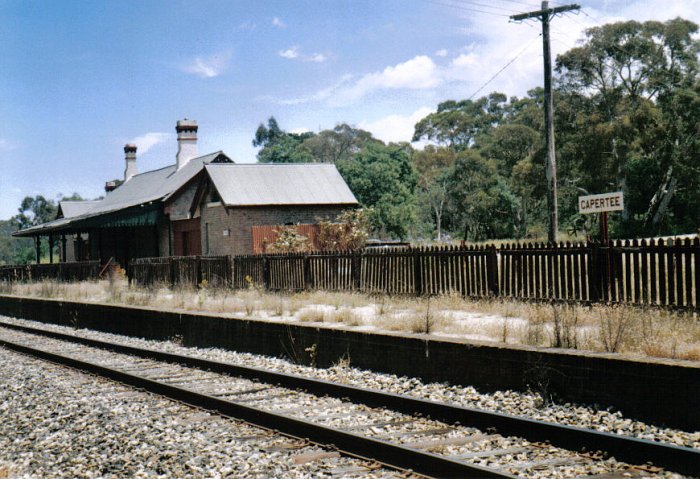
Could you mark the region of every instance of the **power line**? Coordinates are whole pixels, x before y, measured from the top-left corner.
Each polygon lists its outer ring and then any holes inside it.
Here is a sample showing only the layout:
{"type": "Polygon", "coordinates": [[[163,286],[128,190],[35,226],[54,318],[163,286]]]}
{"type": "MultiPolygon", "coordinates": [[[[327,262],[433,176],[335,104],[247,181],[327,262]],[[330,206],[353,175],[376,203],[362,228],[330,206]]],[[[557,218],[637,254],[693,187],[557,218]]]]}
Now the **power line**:
{"type": "Polygon", "coordinates": [[[438,0],[428,0],[428,2],[436,5],[440,5],[445,7],[452,8],[462,11],[475,12],[501,17],[509,17],[505,14],[495,13],[495,12],[466,7],[462,5],[459,5],[441,2],[438,0]]]}
{"type": "Polygon", "coordinates": [[[534,3],[532,2],[513,0],[500,0],[507,2],[520,5],[524,5],[530,7],[531,7],[535,6],[537,2],[535,1],[534,3]]]}
{"type": "Polygon", "coordinates": [[[475,96],[489,84],[494,80],[514,62],[518,58],[530,47],[533,42],[539,38],[543,34],[539,34],[527,43],[525,47],[518,52],[515,57],[514,57],[508,62],[488,80],[483,84],[470,96],[467,98],[470,100],[475,96]]]}
{"type": "Polygon", "coordinates": [[[504,11],[510,13],[512,13],[512,9],[509,8],[499,7],[492,5],[476,2],[468,0],[464,0],[466,1],[464,3],[480,7],[484,7],[494,9],[500,11],[504,11]]]}

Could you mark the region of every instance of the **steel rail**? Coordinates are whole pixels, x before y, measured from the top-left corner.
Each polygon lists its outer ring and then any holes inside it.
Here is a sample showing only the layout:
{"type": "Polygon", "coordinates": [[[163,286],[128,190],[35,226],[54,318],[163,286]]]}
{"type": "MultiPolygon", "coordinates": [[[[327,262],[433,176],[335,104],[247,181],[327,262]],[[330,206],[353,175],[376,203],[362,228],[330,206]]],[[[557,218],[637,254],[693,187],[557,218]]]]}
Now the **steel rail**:
{"type": "Polygon", "coordinates": [[[161,382],[44,350],[5,340],[0,338],[0,346],[21,353],[103,377],[171,399],[233,418],[332,448],[348,455],[378,462],[403,471],[409,470],[431,478],[483,478],[516,479],[516,476],[496,470],[469,464],[438,455],[401,446],[383,440],[370,438],[283,415],[277,414],[161,382]]]}
{"type": "Polygon", "coordinates": [[[700,468],[700,450],[587,429],[464,407],[397,394],[362,388],[261,369],[124,345],[7,323],[0,321],[0,327],[31,333],[137,356],[175,363],[185,366],[256,380],[289,388],[302,389],[312,394],[343,398],[372,407],[381,407],[412,415],[418,414],[443,422],[475,427],[483,430],[490,429],[506,436],[518,436],[533,442],[546,442],[555,446],[574,451],[603,451],[619,460],[633,464],[651,464],[678,473],[693,476],[697,475],[700,468]]]}

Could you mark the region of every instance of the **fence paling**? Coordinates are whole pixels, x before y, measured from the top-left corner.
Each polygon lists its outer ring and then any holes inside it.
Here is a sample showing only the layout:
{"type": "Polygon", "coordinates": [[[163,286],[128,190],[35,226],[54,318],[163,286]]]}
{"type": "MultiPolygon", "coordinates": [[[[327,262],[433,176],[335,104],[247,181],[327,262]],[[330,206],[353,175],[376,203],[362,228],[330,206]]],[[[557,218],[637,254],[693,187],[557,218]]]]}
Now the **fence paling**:
{"type": "Polygon", "coordinates": [[[608,244],[513,244],[500,247],[464,247],[392,249],[376,251],[221,257],[142,258],[132,261],[129,278],[145,284],[163,280],[169,275],[170,284],[197,285],[205,278],[210,285],[226,285],[239,289],[255,285],[274,290],[303,290],[316,289],[373,293],[428,295],[453,294],[476,298],[489,296],[541,300],[554,300],[648,304],[672,307],[697,308],[700,303],[700,242],[696,239],[683,241],[615,241],[608,244]]]}

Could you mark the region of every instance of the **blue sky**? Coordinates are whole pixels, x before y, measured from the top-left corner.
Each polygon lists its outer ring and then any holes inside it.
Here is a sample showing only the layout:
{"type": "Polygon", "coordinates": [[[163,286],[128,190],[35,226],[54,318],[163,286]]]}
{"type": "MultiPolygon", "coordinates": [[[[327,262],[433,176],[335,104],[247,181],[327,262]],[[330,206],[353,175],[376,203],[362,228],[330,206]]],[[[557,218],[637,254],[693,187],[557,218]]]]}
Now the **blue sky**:
{"type": "MultiPolygon", "coordinates": [[[[475,96],[497,90],[514,96],[541,84],[542,56],[538,22],[510,23],[508,15],[539,8],[535,0],[213,1],[62,1],[0,0],[0,143],[0,220],[14,215],[23,197],[41,194],[51,199],[77,192],[88,199],[102,195],[105,181],[123,177],[123,144],[134,141],[139,147],[137,165],[141,172],[174,163],[176,145],[174,128],[177,120],[185,117],[199,121],[199,152],[223,150],[237,162],[254,162],[256,149],[250,144],[257,125],[273,114],[285,131],[323,130],[343,122],[369,130],[385,141],[409,141],[414,124],[444,100],[469,98],[511,60],[517,59],[475,96]]],[[[573,47],[585,28],[612,21],[687,18],[700,23],[700,1],[583,1],[581,14],[556,17],[551,31],[554,54],[573,47]]],[[[551,1],[553,6],[569,3],[551,1]]]]}

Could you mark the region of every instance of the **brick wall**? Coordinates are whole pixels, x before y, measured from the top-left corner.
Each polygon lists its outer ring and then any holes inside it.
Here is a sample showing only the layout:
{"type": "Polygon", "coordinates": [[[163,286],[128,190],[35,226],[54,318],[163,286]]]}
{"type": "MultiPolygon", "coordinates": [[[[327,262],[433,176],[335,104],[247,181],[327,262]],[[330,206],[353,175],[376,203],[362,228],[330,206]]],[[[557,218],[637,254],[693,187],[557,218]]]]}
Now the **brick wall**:
{"type": "Polygon", "coordinates": [[[202,205],[201,214],[202,248],[203,254],[216,255],[237,255],[253,253],[252,226],[263,225],[278,225],[304,223],[317,223],[319,219],[332,220],[349,207],[340,205],[282,206],[236,207],[227,208],[219,204],[215,206],[202,205]],[[230,232],[225,236],[225,230],[230,232]],[[209,247],[207,254],[207,243],[209,247]]]}

